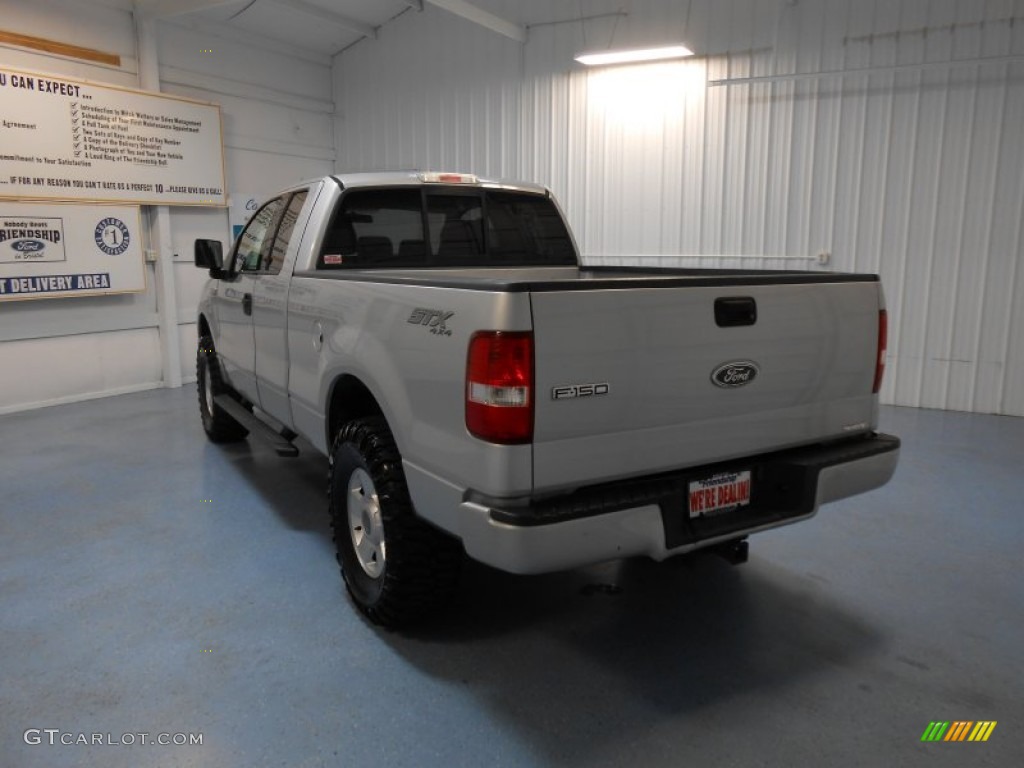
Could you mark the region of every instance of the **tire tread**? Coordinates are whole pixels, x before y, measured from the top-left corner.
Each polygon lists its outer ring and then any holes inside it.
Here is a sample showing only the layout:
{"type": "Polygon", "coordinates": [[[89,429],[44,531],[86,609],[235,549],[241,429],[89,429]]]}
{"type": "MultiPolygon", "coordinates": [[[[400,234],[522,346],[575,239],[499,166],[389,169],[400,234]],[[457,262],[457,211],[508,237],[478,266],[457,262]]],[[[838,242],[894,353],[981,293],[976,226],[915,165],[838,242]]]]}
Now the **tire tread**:
{"type": "Polygon", "coordinates": [[[383,417],[369,417],[350,422],[339,431],[332,446],[328,485],[331,520],[338,561],[348,592],[359,609],[370,621],[388,628],[404,627],[437,610],[451,596],[458,579],[463,555],[461,543],[416,516],[406,483],[400,455],[391,432],[383,417]],[[349,445],[363,461],[374,483],[381,506],[387,547],[386,564],[376,596],[369,600],[362,595],[367,577],[356,564],[352,574],[346,573],[344,550],[351,560],[354,556],[344,497],[335,499],[336,489],[344,488],[353,467],[345,452],[349,445]]]}
{"type": "Polygon", "coordinates": [[[215,403],[211,413],[207,413],[203,387],[205,374],[210,376],[214,396],[230,391],[223,380],[213,346],[213,339],[208,334],[200,337],[198,345],[196,364],[198,401],[204,430],[212,443],[229,443],[239,441],[247,437],[248,431],[215,403]]]}

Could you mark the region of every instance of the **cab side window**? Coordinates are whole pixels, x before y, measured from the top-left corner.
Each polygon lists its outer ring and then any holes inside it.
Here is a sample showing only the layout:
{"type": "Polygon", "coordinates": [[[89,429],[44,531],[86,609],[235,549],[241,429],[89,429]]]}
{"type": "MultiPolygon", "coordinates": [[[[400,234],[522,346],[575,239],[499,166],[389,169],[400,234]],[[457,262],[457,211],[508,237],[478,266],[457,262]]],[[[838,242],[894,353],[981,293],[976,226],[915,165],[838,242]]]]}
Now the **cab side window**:
{"type": "Polygon", "coordinates": [[[284,198],[277,198],[267,203],[254,214],[240,235],[232,267],[233,272],[252,272],[261,270],[263,254],[268,253],[273,241],[273,236],[284,205],[284,198]]]}
{"type": "Polygon", "coordinates": [[[308,194],[308,190],[302,190],[292,195],[280,218],[277,228],[277,232],[269,251],[264,247],[261,251],[261,259],[264,269],[270,274],[277,274],[281,271],[295,226],[308,194]]]}
{"type": "Polygon", "coordinates": [[[346,193],[325,237],[317,267],[331,269],[350,267],[413,266],[425,264],[427,256],[423,232],[422,198],[419,188],[356,190],[346,193]]]}

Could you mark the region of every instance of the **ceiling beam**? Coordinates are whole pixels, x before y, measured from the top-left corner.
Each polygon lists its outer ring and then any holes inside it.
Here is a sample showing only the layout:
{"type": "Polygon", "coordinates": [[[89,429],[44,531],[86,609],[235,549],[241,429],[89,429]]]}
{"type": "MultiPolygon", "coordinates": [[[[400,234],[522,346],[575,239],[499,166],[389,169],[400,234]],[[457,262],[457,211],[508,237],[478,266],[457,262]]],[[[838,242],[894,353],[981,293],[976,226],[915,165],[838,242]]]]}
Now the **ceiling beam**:
{"type": "Polygon", "coordinates": [[[277,4],[287,6],[307,15],[332,23],[350,30],[368,38],[377,38],[377,29],[371,25],[351,18],[304,0],[272,0],[277,4]]]}
{"type": "Polygon", "coordinates": [[[173,17],[232,4],[237,4],[238,0],[135,0],[135,10],[141,19],[156,19],[173,17]]]}
{"type": "MultiPolygon", "coordinates": [[[[448,11],[463,18],[520,43],[525,43],[527,34],[526,27],[495,15],[464,0],[425,0],[430,4],[448,11]]],[[[414,3],[407,1],[408,4],[417,7],[414,3]]]]}
{"type": "Polygon", "coordinates": [[[48,39],[26,35],[0,30],[0,44],[7,44],[73,58],[105,64],[115,67],[120,67],[122,62],[119,55],[48,39]]]}

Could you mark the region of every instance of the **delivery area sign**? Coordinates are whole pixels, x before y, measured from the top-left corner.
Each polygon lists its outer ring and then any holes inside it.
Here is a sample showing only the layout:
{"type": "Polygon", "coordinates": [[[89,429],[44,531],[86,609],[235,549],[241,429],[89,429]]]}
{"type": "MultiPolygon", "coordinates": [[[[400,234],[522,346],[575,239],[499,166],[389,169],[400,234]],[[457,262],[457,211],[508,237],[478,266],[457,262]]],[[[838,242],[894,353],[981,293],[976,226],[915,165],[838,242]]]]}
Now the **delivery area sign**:
{"type": "Polygon", "coordinates": [[[55,76],[0,67],[0,199],[70,200],[160,205],[226,206],[220,108],[214,104],[55,76]]]}
{"type": "Polygon", "coordinates": [[[111,294],[144,291],[146,286],[141,237],[139,209],[133,206],[59,205],[5,203],[0,200],[0,302],[23,299],[111,294]]]}

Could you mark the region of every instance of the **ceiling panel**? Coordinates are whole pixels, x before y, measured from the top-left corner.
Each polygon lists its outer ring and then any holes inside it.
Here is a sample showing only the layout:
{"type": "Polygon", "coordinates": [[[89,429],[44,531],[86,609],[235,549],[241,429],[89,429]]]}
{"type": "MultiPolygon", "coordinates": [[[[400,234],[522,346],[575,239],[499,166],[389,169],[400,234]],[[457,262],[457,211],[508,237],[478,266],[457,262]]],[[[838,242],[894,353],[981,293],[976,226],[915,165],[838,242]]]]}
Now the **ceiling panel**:
{"type": "MultiPolygon", "coordinates": [[[[175,18],[180,22],[187,17],[189,24],[209,22],[279,41],[310,52],[333,55],[363,38],[363,34],[346,27],[343,20],[348,19],[371,28],[380,28],[400,14],[416,12],[406,0],[238,0],[175,18]],[[304,5],[318,9],[312,13],[301,10],[304,5]],[[331,22],[330,15],[338,15],[339,21],[331,22]]],[[[519,25],[543,24],[565,22],[585,16],[621,12],[621,0],[471,0],[472,4],[501,18],[519,25]]],[[[447,14],[444,10],[432,12],[447,14]]],[[[166,4],[173,7],[173,1],[166,4]]]]}
{"type": "Polygon", "coordinates": [[[284,40],[296,46],[328,54],[334,53],[360,39],[361,35],[339,24],[331,24],[321,19],[296,11],[291,8],[262,0],[258,0],[254,6],[231,22],[232,26],[267,37],[284,40]]]}
{"type": "Polygon", "coordinates": [[[228,5],[220,6],[204,11],[188,15],[190,16],[199,17],[223,23],[228,21],[237,14],[244,11],[245,8],[251,4],[252,0],[240,0],[228,5]]]}
{"type": "Polygon", "coordinates": [[[362,39],[363,35],[345,26],[344,20],[349,20],[374,28],[380,27],[400,13],[409,9],[409,4],[403,0],[297,0],[291,4],[284,0],[239,0],[235,2],[188,14],[189,20],[195,22],[207,21],[276,40],[307,50],[331,55],[362,39]],[[313,6],[323,12],[308,13],[302,10],[301,5],[313,6]],[[329,18],[332,14],[339,16],[339,20],[333,23],[329,18]]]}

